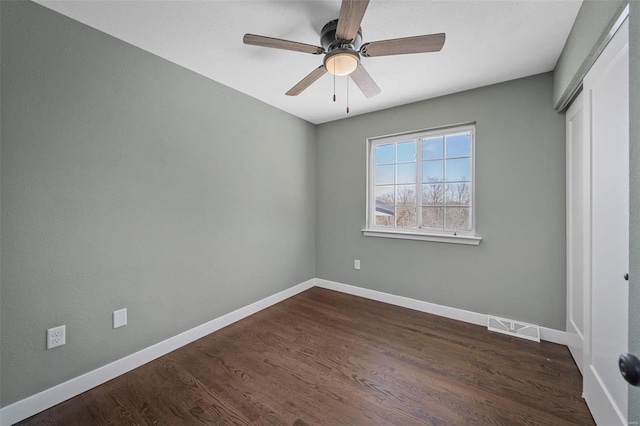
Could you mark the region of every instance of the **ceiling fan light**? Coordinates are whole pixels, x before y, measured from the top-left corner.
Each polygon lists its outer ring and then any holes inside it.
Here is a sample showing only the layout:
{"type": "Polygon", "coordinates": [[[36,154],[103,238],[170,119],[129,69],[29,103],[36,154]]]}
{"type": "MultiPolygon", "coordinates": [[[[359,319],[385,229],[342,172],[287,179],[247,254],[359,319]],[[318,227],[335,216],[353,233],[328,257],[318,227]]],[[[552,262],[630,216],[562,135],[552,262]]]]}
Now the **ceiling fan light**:
{"type": "Polygon", "coordinates": [[[326,55],[324,62],[325,67],[328,72],[337,76],[345,76],[351,74],[358,67],[359,59],[357,53],[349,50],[345,50],[343,51],[333,51],[326,55]]]}

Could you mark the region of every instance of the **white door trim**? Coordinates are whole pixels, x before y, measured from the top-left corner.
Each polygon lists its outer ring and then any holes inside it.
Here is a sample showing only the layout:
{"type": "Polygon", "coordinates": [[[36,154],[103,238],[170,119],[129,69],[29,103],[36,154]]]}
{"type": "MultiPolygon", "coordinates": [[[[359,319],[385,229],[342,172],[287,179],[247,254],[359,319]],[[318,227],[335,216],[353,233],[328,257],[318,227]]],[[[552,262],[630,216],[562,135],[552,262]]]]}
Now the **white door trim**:
{"type": "Polygon", "coordinates": [[[566,112],[566,207],[567,295],[567,318],[566,322],[567,338],[567,345],[579,369],[583,374],[584,356],[584,306],[585,282],[582,277],[585,263],[584,240],[584,219],[586,207],[583,186],[589,175],[585,173],[584,155],[587,150],[586,142],[584,136],[583,97],[580,93],[566,112]]]}

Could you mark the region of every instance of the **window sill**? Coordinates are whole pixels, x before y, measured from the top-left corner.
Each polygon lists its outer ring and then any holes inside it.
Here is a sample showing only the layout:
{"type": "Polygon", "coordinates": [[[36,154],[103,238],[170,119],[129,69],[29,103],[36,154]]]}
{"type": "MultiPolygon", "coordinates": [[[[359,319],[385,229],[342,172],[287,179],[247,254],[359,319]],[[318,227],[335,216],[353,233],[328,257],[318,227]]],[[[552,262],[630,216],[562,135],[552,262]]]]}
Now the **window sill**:
{"type": "Polygon", "coordinates": [[[375,229],[362,229],[363,236],[413,240],[438,242],[478,246],[481,240],[481,237],[468,235],[455,235],[433,234],[428,234],[412,232],[405,232],[385,230],[375,229]]]}

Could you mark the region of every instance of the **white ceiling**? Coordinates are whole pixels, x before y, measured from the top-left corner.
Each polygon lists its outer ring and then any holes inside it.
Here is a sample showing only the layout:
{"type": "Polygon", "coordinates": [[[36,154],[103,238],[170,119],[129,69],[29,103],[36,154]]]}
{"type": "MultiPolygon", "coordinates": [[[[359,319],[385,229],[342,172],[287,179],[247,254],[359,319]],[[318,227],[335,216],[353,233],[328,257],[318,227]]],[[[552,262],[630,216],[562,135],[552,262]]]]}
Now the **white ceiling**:
{"type": "MultiPolygon", "coordinates": [[[[244,45],[241,40],[245,32],[319,45],[320,30],[325,23],[338,17],[341,0],[311,1],[185,1],[122,1],[106,0],[60,1],[37,0],[40,4],[308,121],[316,124],[347,117],[345,110],[346,77],[336,78],[338,102],[332,102],[333,75],[327,74],[297,97],[284,96],[286,91],[322,63],[322,56],[244,45]]],[[[367,100],[351,81],[350,88],[350,116],[553,70],[583,0],[544,0],[496,1],[474,0],[416,1],[372,0],[362,22],[363,42],[443,32],[447,35],[443,51],[434,53],[363,58],[362,63],[383,91],[377,96],[367,100]]]]}

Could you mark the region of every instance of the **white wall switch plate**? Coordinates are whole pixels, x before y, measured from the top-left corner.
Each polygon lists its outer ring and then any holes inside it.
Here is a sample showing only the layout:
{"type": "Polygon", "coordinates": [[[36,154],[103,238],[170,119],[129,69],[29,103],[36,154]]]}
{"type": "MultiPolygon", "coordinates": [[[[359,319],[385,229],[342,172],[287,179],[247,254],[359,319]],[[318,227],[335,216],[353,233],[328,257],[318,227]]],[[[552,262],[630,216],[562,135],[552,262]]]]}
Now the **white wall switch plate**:
{"type": "Polygon", "coordinates": [[[66,342],[66,325],[55,327],[47,330],[47,349],[51,349],[60,346],[64,345],[66,342]]]}
{"type": "Polygon", "coordinates": [[[360,260],[356,260],[358,259],[354,260],[354,269],[359,270],[360,270],[360,260]]]}
{"type": "Polygon", "coordinates": [[[113,329],[118,328],[127,325],[127,309],[125,308],[113,312],[113,329]]]}

